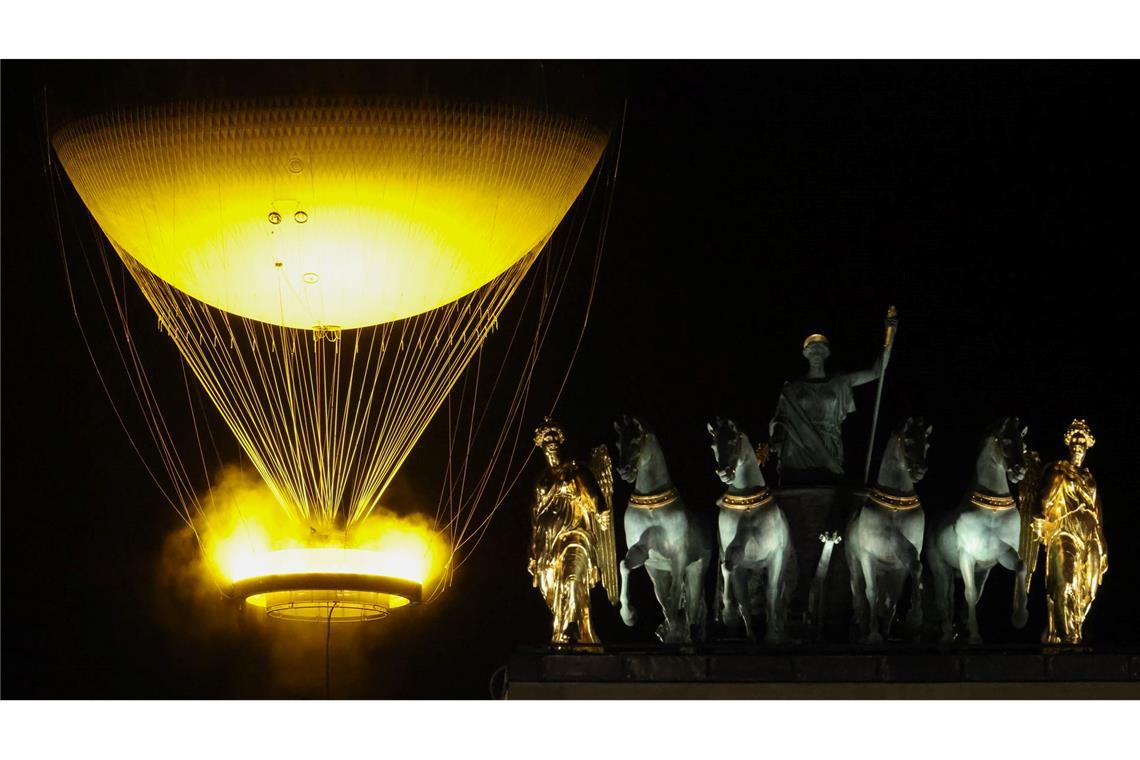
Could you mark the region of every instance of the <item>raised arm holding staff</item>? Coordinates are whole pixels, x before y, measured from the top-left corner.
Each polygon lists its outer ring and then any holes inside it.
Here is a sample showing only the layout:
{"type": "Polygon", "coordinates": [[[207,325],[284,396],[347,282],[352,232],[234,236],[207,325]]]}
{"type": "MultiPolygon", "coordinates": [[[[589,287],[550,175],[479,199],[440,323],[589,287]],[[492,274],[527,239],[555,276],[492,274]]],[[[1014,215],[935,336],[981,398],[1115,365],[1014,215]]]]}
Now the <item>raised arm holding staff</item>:
{"type": "Polygon", "coordinates": [[[872,426],[866,456],[863,483],[869,483],[871,462],[874,449],[874,444],[881,399],[884,378],[898,324],[897,312],[893,305],[888,308],[885,323],[885,330],[884,343],[879,372],[875,404],[872,419],[872,426]]]}

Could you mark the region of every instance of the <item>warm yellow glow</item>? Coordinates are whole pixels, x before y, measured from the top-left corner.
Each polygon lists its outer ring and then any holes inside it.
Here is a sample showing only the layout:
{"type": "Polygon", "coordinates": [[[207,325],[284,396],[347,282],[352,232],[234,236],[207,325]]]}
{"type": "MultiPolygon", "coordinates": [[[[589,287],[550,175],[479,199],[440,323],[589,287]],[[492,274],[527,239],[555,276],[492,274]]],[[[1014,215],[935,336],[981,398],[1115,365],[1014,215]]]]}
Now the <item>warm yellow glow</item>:
{"type": "Polygon", "coordinates": [[[278,615],[284,619],[297,620],[325,620],[330,608],[335,601],[339,605],[334,617],[346,617],[354,619],[377,619],[383,615],[370,616],[361,614],[362,610],[380,608],[385,611],[406,606],[410,603],[407,599],[394,595],[363,592],[311,592],[300,591],[266,594],[255,594],[244,599],[247,604],[260,608],[267,608],[282,605],[294,608],[293,614],[278,615]]]}
{"type": "Polygon", "coordinates": [[[207,512],[201,517],[199,531],[212,570],[224,585],[256,577],[310,573],[371,575],[408,580],[427,587],[438,581],[449,560],[449,551],[445,540],[433,530],[428,519],[420,515],[398,516],[380,509],[347,533],[332,531],[322,534],[300,526],[285,516],[270,491],[259,478],[231,467],[222,476],[204,500],[207,512]]]}
{"type": "Polygon", "coordinates": [[[307,573],[324,573],[374,575],[404,579],[422,584],[427,580],[431,567],[430,544],[416,536],[407,533],[399,539],[377,548],[348,548],[341,546],[319,546],[272,550],[267,547],[253,551],[243,542],[236,542],[241,548],[237,550],[228,542],[222,542],[218,548],[219,568],[228,581],[235,582],[253,577],[307,573]]]}
{"type": "Polygon", "coordinates": [[[238,521],[236,529],[227,535],[210,534],[206,540],[209,557],[222,579],[231,583],[255,577],[309,573],[323,573],[373,575],[408,580],[424,585],[437,580],[446,562],[446,546],[440,537],[414,519],[378,514],[366,520],[348,535],[338,533],[302,542],[292,528],[274,539],[269,528],[251,516],[238,521]]]}
{"type": "Polygon", "coordinates": [[[548,238],[588,180],[607,141],[604,134],[580,121],[523,109],[458,107],[435,104],[400,105],[354,100],[196,102],[110,113],[66,126],[53,138],[60,160],[87,207],[110,239],[157,276],[187,294],[227,312],[273,324],[306,329],[321,326],[351,328],[388,322],[434,309],[484,285],[548,238]]]}

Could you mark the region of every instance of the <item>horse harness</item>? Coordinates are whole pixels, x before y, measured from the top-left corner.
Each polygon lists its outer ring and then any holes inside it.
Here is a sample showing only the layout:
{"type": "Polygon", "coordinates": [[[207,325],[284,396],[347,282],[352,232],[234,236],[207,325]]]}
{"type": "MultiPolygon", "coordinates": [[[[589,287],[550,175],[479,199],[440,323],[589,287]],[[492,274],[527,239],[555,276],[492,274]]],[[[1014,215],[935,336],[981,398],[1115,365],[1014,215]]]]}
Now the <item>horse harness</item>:
{"type": "Polygon", "coordinates": [[[879,506],[892,511],[909,511],[921,507],[921,502],[917,495],[913,494],[909,496],[896,496],[885,493],[877,488],[873,488],[868,497],[871,502],[879,506]]]}
{"type": "Polygon", "coordinates": [[[969,501],[974,506],[996,512],[1005,511],[1016,507],[1016,503],[1012,495],[1002,496],[989,496],[981,493],[975,490],[970,494],[969,501]]]}
{"type": "Polygon", "coordinates": [[[763,507],[773,503],[774,499],[770,492],[767,488],[762,488],[757,493],[745,496],[741,496],[725,493],[721,500],[721,506],[728,509],[742,511],[746,511],[763,507]]]}
{"type": "Polygon", "coordinates": [[[665,506],[671,503],[677,499],[679,495],[678,491],[674,486],[670,486],[663,491],[652,494],[631,494],[629,501],[629,506],[649,510],[657,509],[665,506]]]}

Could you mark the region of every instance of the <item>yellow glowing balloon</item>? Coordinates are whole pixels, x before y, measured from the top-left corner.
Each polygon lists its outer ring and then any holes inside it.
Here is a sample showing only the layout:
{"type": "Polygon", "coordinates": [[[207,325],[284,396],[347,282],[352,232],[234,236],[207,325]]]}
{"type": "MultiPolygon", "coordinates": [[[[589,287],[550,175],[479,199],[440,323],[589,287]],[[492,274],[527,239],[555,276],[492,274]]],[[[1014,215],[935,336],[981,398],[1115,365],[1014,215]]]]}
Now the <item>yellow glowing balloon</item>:
{"type": "Polygon", "coordinates": [[[111,241],[168,284],[216,308],[263,322],[297,328],[370,326],[412,316],[448,303],[491,281],[548,237],[587,182],[607,141],[604,134],[584,121],[513,107],[472,107],[339,99],[295,99],[276,101],[216,101],[119,111],[76,122],[60,130],[53,139],[60,160],[87,207],[111,241]]]}

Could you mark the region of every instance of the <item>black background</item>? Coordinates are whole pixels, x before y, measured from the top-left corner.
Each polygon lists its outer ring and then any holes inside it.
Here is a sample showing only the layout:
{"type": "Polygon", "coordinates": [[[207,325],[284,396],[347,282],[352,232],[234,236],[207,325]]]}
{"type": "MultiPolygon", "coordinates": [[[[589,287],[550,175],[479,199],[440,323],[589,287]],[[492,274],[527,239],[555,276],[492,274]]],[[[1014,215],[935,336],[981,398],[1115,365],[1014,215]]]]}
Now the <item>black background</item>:
{"type": "MultiPolygon", "coordinates": [[[[711,521],[719,484],[712,472],[704,422],[728,414],[761,440],[781,382],[803,371],[798,347],[806,333],[825,332],[832,341],[831,369],[866,367],[873,360],[887,303],[897,304],[901,325],[884,392],[882,426],[918,412],[934,423],[929,476],[919,489],[931,514],[948,509],[966,487],[983,427],[1002,415],[1019,415],[1046,461],[1062,455],[1061,433],[1074,415],[1088,418],[1098,441],[1088,460],[1101,486],[1111,567],[1085,632],[1095,644],[1136,644],[1140,617],[1133,599],[1140,571],[1131,543],[1140,525],[1132,499],[1137,458],[1136,213],[1139,121],[1136,65],[1105,63],[660,62],[589,66],[601,102],[628,95],[624,140],[601,276],[588,330],[558,412],[578,453],[612,437],[610,422],[622,410],[639,414],[658,431],[676,481],[689,502],[711,521]]],[[[71,313],[45,169],[42,88],[65,104],[108,100],[121,80],[142,92],[153,78],[169,83],[171,66],[3,63],[3,231],[2,688],[5,697],[140,697],[323,696],[325,631],[241,620],[208,601],[182,601],[157,572],[165,541],[180,523],[159,499],[108,404],[71,313]]],[[[508,500],[482,547],[441,601],[371,626],[333,628],[332,696],[481,697],[493,672],[519,646],[542,644],[548,634],[547,612],[525,573],[528,491],[522,487],[508,500]]],[[[1008,626],[1009,574],[998,570],[982,602],[982,632],[989,642],[1033,642],[1042,630],[1044,605],[1038,583],[1025,632],[1008,626]]],[[[845,428],[850,472],[861,469],[874,391],[865,387],[845,428]]],[[[409,463],[402,488],[428,490],[443,454],[439,438],[428,434],[409,463]]],[[[226,92],[238,92],[266,66],[221,63],[180,76],[179,85],[225,74],[226,92]]],[[[627,632],[613,612],[602,611],[598,626],[606,641],[650,642],[654,616],[627,632]]],[[[156,377],[183,382],[175,356],[157,358],[156,377]]],[[[568,329],[551,351],[568,355],[575,333],[568,329]]],[[[314,67],[281,63],[291,78],[305,78],[314,67]]],[[[534,392],[553,396],[558,384],[543,374],[534,392]]],[[[646,582],[634,590],[648,604],[646,582]]]]}

